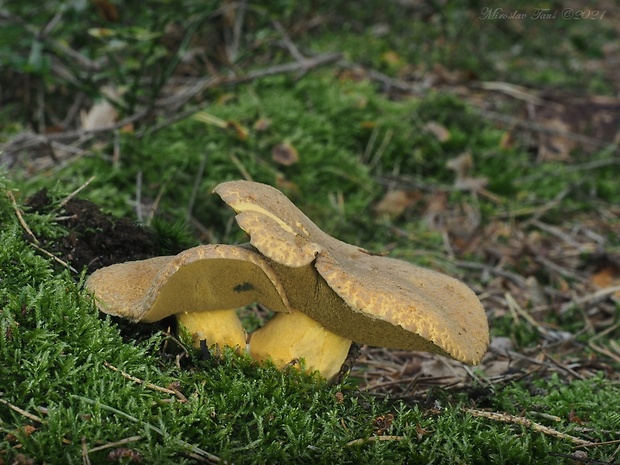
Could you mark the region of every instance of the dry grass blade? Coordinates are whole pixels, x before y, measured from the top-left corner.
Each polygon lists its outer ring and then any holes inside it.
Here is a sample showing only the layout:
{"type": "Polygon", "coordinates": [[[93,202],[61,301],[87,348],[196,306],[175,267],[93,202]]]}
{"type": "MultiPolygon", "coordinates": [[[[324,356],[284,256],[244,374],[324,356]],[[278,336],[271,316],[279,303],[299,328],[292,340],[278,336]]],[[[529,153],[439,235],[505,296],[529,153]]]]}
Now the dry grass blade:
{"type": "Polygon", "coordinates": [[[42,424],[47,423],[41,417],[37,416],[26,411],[17,406],[12,404],[4,399],[0,399],[0,402],[16,412],[27,418],[31,420],[42,424]]]}
{"type": "Polygon", "coordinates": [[[143,436],[135,435],[137,436],[132,436],[121,440],[109,443],[89,449],[88,453],[96,452],[110,448],[121,446],[129,443],[138,441],[144,438],[143,436]]]}
{"type": "MultiPolygon", "coordinates": [[[[82,396],[72,395],[69,397],[92,405],[96,405],[101,409],[106,410],[145,427],[165,437],[166,435],[161,429],[156,427],[149,423],[144,422],[130,415],[115,408],[94,400],[82,396]]],[[[185,441],[171,438],[171,439],[176,441],[182,446],[188,450],[193,458],[199,459],[208,463],[220,463],[221,459],[217,456],[203,450],[197,446],[189,443],[185,441]]]]}
{"type": "Polygon", "coordinates": [[[10,200],[16,215],[20,224],[26,232],[31,240],[36,244],[40,244],[38,240],[22,216],[21,211],[17,205],[15,197],[11,191],[7,191],[6,194],[10,200]]]}
{"type": "Polygon", "coordinates": [[[187,401],[187,398],[181,393],[179,391],[161,387],[151,383],[147,382],[129,374],[119,369],[107,362],[104,362],[104,366],[112,370],[121,374],[121,376],[138,384],[143,385],[148,388],[154,390],[174,395],[179,398],[180,401],[185,402],[187,401]]]}
{"type": "Polygon", "coordinates": [[[372,436],[367,438],[363,438],[352,440],[345,444],[346,447],[365,444],[367,443],[379,441],[401,441],[406,439],[405,436],[399,436],[392,435],[388,436],[372,436]]]}
{"type": "Polygon", "coordinates": [[[516,416],[504,413],[492,412],[463,407],[462,410],[474,416],[485,418],[505,423],[517,424],[523,426],[533,429],[533,430],[558,439],[567,440],[575,444],[582,446],[592,446],[596,444],[558,431],[540,424],[534,422],[526,418],[516,416]]]}

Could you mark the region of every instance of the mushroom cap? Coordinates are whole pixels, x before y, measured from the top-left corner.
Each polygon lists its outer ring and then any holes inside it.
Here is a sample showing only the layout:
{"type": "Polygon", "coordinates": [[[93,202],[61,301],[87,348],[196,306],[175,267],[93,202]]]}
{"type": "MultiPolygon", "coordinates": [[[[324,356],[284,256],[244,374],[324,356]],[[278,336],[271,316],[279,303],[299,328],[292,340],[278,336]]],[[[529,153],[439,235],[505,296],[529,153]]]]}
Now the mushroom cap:
{"type": "Polygon", "coordinates": [[[239,225],[250,237],[251,244],[273,262],[272,266],[283,283],[293,309],[302,311],[334,333],[360,343],[391,348],[428,351],[450,356],[463,362],[477,364],[485,353],[489,342],[488,324],[484,309],[474,292],[461,282],[446,275],[399,260],[375,255],[361,248],[340,241],[323,232],[283,194],[272,186],[246,181],[233,181],[220,184],[213,190],[237,212],[236,219],[239,225]],[[298,285],[305,280],[288,276],[297,274],[303,275],[310,283],[305,291],[298,285]],[[282,267],[288,267],[295,271],[285,271],[282,267]]]}
{"type": "Polygon", "coordinates": [[[274,311],[290,312],[290,307],[282,285],[264,257],[249,248],[227,245],[203,245],[186,250],[175,256],[167,256],[113,265],[95,271],[87,280],[86,287],[94,293],[101,312],[128,318],[134,321],[154,322],[172,314],[231,309],[242,307],[257,301],[262,302],[274,311]]]}

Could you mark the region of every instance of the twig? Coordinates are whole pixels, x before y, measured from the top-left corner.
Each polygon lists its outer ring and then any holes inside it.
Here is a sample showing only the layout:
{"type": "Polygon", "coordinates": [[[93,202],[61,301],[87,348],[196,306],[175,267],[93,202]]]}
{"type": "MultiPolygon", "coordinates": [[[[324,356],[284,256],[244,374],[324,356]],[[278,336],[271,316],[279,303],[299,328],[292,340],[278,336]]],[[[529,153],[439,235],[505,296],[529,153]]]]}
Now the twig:
{"type": "Polygon", "coordinates": [[[394,89],[414,95],[423,95],[427,90],[428,86],[414,85],[408,82],[392,78],[384,74],[372,69],[367,69],[358,64],[343,60],[341,60],[336,64],[342,68],[354,70],[357,69],[363,69],[366,74],[371,80],[381,82],[385,87],[394,89]]]}
{"type": "Polygon", "coordinates": [[[5,11],[0,11],[0,19],[5,19],[22,26],[29,32],[34,35],[35,40],[48,42],[47,43],[52,47],[65,54],[75,62],[79,63],[86,71],[100,71],[102,66],[101,64],[91,60],[65,44],[47,35],[56,24],[57,22],[56,17],[52,19],[52,20],[44,30],[40,31],[35,27],[25,22],[21,17],[15,16],[5,11]]]}
{"type": "Polygon", "coordinates": [[[609,350],[603,347],[596,345],[592,342],[589,342],[588,345],[591,349],[595,351],[608,357],[613,360],[617,363],[620,363],[620,357],[609,350]]]}
{"type": "Polygon", "coordinates": [[[85,437],[82,437],[81,444],[82,461],[83,465],[91,465],[87,443],[85,437]]]}
{"type": "Polygon", "coordinates": [[[484,81],[479,83],[476,87],[485,90],[501,92],[514,98],[520,100],[537,105],[551,107],[559,109],[563,109],[563,106],[554,102],[547,101],[535,95],[525,88],[526,87],[519,86],[505,82],[491,81],[484,81]]]}
{"type": "Polygon", "coordinates": [[[0,398],[0,402],[8,407],[13,410],[29,419],[38,423],[44,424],[47,422],[44,420],[40,417],[30,413],[11,403],[5,400],[0,398]]]}
{"type": "Polygon", "coordinates": [[[230,158],[233,163],[241,173],[245,180],[249,181],[253,181],[252,177],[241,161],[234,154],[230,154],[230,158]]]}
{"type": "Polygon", "coordinates": [[[489,273],[501,277],[506,278],[514,282],[515,285],[522,289],[527,289],[527,283],[525,279],[521,275],[495,267],[490,266],[486,264],[473,262],[463,261],[458,260],[453,262],[457,267],[464,268],[479,270],[485,273],[489,273]]]}
{"type": "Polygon", "coordinates": [[[303,63],[306,59],[296,46],[291,40],[279,21],[274,20],[273,23],[274,26],[281,35],[282,36],[282,40],[289,52],[298,62],[303,63]]]}
{"type": "Polygon", "coordinates": [[[133,436],[117,441],[109,443],[89,449],[88,453],[96,452],[102,450],[114,447],[120,446],[143,439],[143,436],[136,435],[138,436],[133,436]]]}
{"type": "Polygon", "coordinates": [[[533,131],[562,137],[586,144],[591,144],[597,147],[610,147],[614,153],[618,151],[617,145],[598,139],[580,134],[556,129],[525,121],[519,118],[495,112],[474,107],[473,110],[485,118],[512,126],[518,126],[533,131]]]}
{"type": "Polygon", "coordinates": [[[503,413],[492,412],[464,407],[461,409],[473,416],[485,418],[500,422],[516,424],[530,428],[537,432],[539,432],[558,439],[567,440],[575,444],[582,446],[592,446],[596,444],[558,431],[532,421],[526,418],[503,413]]]}
{"type": "MultiPolygon", "coordinates": [[[[197,95],[209,89],[217,87],[221,85],[235,85],[272,75],[290,73],[302,71],[307,71],[330,63],[339,59],[340,55],[336,53],[330,53],[307,59],[302,63],[296,62],[264,68],[251,72],[246,75],[229,77],[218,76],[201,79],[187,90],[178,93],[166,99],[157,101],[157,108],[161,107],[165,108],[170,106],[181,107],[197,95]]],[[[151,134],[171,125],[178,121],[182,120],[198,112],[202,106],[198,108],[194,107],[183,111],[175,113],[164,121],[144,129],[136,134],[136,138],[141,138],[147,134],[151,134]]]]}
{"type": "MultiPolygon", "coordinates": [[[[604,441],[595,443],[585,444],[577,446],[577,447],[581,448],[586,447],[595,447],[609,445],[615,444],[619,444],[620,443],[620,439],[615,439],[617,440],[604,441]]],[[[609,463],[611,462],[607,462],[605,463],[609,463]]]]}
{"type": "Polygon", "coordinates": [[[591,251],[586,247],[580,243],[571,236],[563,231],[559,228],[551,225],[546,224],[537,219],[533,219],[535,220],[525,222],[527,226],[528,223],[534,226],[559,238],[571,246],[575,247],[581,252],[587,251],[585,252],[591,251]]]}
{"type": "Polygon", "coordinates": [[[71,398],[77,400],[93,405],[122,417],[126,419],[139,424],[159,434],[165,438],[175,442],[193,452],[192,458],[206,459],[213,463],[219,463],[222,461],[219,457],[212,454],[201,449],[197,446],[176,438],[168,436],[163,430],[149,423],[140,420],[130,415],[115,408],[94,400],[82,396],[74,395],[70,395],[71,398]]]}
{"type": "Polygon", "coordinates": [[[367,438],[363,438],[352,440],[345,444],[345,447],[349,447],[352,446],[365,444],[370,442],[383,441],[401,441],[407,438],[404,436],[386,435],[388,436],[372,436],[367,438]]]}
{"type": "Polygon", "coordinates": [[[136,193],[135,197],[136,209],[136,215],[138,222],[142,223],[143,221],[142,203],[141,199],[142,185],[142,171],[143,170],[139,169],[136,175],[136,193]]]}
{"type": "Polygon", "coordinates": [[[71,193],[59,204],[59,208],[62,208],[72,199],[80,192],[90,184],[96,177],[97,176],[93,176],[90,178],[75,190],[71,193]]]}
{"type": "MultiPolygon", "coordinates": [[[[219,76],[202,79],[197,82],[188,90],[179,93],[170,98],[158,101],[155,107],[167,109],[171,107],[180,108],[194,97],[208,89],[223,85],[236,85],[273,75],[307,71],[339,60],[341,56],[339,53],[327,53],[310,58],[305,58],[303,62],[294,62],[273,66],[252,71],[244,75],[238,75],[230,77],[219,76]]],[[[144,108],[110,126],[88,130],[80,129],[61,133],[44,135],[32,133],[21,134],[0,147],[8,155],[21,151],[33,145],[49,144],[58,141],[79,140],[74,145],[79,145],[94,137],[120,129],[129,124],[137,122],[149,114],[153,110],[149,108],[144,108]]],[[[135,137],[140,138],[155,132],[195,113],[198,109],[194,108],[180,113],[174,112],[174,115],[163,122],[137,132],[135,137]]]]}
{"type": "Polygon", "coordinates": [[[150,389],[174,395],[179,398],[182,402],[186,402],[187,398],[181,393],[179,391],[161,387],[151,383],[147,382],[129,374],[117,368],[104,360],[104,366],[112,370],[121,374],[121,376],[138,384],[143,385],[150,389]]]}
{"type": "Polygon", "coordinates": [[[510,293],[506,293],[504,296],[508,304],[509,309],[522,317],[531,325],[535,328],[542,334],[550,338],[551,336],[549,331],[538,323],[535,319],[524,310],[521,307],[512,296],[510,293]]]}
{"type": "Polygon", "coordinates": [[[44,249],[36,244],[33,243],[32,246],[37,250],[50,258],[74,273],[78,274],[78,270],[73,267],[66,262],[61,259],[50,252],[44,249]]]}
{"type": "Polygon", "coordinates": [[[609,296],[614,294],[620,292],[620,285],[617,286],[607,287],[599,290],[593,293],[588,294],[578,299],[575,299],[563,305],[560,312],[564,312],[573,306],[579,306],[583,305],[590,306],[595,305],[609,297],[609,296]]]}
{"type": "Polygon", "coordinates": [[[243,23],[245,16],[246,4],[247,0],[241,0],[237,5],[237,9],[235,17],[235,22],[233,28],[233,33],[232,42],[228,49],[228,58],[231,63],[235,62],[237,57],[243,23]]]}
{"type": "Polygon", "coordinates": [[[17,205],[14,195],[11,191],[7,191],[6,194],[10,200],[12,204],[14,210],[20,224],[29,236],[32,241],[36,244],[40,244],[38,240],[28,225],[25,221],[21,213],[21,211],[17,205]]]}
{"type": "Polygon", "coordinates": [[[58,257],[39,246],[39,242],[38,240],[25,221],[17,204],[12,192],[10,191],[5,192],[9,198],[11,202],[19,222],[29,236],[32,241],[32,246],[37,250],[55,261],[73,272],[77,274],[79,272],[66,262],[58,257]]]}

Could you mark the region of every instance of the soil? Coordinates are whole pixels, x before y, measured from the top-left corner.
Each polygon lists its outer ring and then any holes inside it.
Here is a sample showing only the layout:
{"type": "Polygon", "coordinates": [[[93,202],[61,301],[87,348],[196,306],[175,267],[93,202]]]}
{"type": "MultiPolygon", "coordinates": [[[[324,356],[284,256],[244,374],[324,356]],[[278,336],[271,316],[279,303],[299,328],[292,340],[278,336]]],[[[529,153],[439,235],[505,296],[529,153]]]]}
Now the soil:
{"type": "MultiPolygon", "coordinates": [[[[86,268],[89,274],[97,269],[117,263],[144,259],[159,255],[161,247],[157,236],[154,231],[127,218],[118,218],[102,212],[97,205],[84,199],[74,198],[65,203],[58,216],[64,219],[62,224],[68,229],[68,234],[60,238],[39,238],[43,243],[45,248],[80,271],[86,268]]],[[[56,207],[46,190],[41,190],[28,199],[25,205],[35,212],[42,214],[50,214],[56,207]]]]}

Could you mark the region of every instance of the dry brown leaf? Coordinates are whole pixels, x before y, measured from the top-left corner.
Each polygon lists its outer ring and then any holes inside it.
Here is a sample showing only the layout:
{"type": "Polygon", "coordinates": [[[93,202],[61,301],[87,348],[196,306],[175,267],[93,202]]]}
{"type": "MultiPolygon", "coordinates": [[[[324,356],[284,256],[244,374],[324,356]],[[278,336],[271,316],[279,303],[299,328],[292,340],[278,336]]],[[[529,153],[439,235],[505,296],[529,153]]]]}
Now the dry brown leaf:
{"type": "Polygon", "coordinates": [[[111,22],[118,22],[119,18],[118,9],[114,4],[107,0],[93,0],[98,13],[104,20],[111,22]]]}
{"type": "MultiPolygon", "coordinates": [[[[538,152],[538,162],[555,161],[565,161],[569,160],[571,151],[576,148],[577,144],[574,140],[558,135],[541,133],[539,141],[538,152]]],[[[543,125],[548,129],[559,133],[570,132],[570,126],[563,121],[558,119],[542,121],[543,125]]]]}
{"type": "Polygon", "coordinates": [[[272,158],[275,162],[284,166],[291,166],[299,161],[299,155],[295,147],[288,143],[282,143],[275,145],[272,149],[272,158]]]}
{"type": "MultiPolygon", "coordinates": [[[[620,285],[620,268],[611,263],[608,263],[597,271],[593,273],[590,279],[591,283],[601,288],[606,288],[618,286],[620,285]]],[[[619,291],[613,294],[620,299],[620,291],[619,291]]]]}
{"type": "Polygon", "coordinates": [[[114,125],[118,117],[118,113],[112,104],[106,100],[97,103],[91,107],[91,108],[88,112],[84,111],[81,112],[81,118],[82,128],[85,130],[95,130],[110,127],[114,125]]]}
{"type": "MultiPolygon", "coordinates": [[[[572,150],[579,148],[587,152],[592,152],[607,144],[617,143],[620,139],[620,99],[600,96],[590,96],[583,98],[559,93],[539,96],[548,102],[543,105],[529,107],[528,113],[529,121],[542,130],[534,132],[538,154],[538,161],[569,161],[572,150]]],[[[531,133],[530,129],[515,128],[515,131],[531,133]]]]}
{"type": "Polygon", "coordinates": [[[458,156],[447,161],[446,167],[455,172],[457,179],[461,179],[468,178],[473,167],[473,158],[469,152],[466,152],[458,156]]]}
{"type": "Polygon", "coordinates": [[[466,152],[450,160],[445,165],[456,173],[456,179],[454,183],[454,188],[458,190],[478,192],[482,191],[488,183],[488,179],[484,177],[471,177],[470,173],[473,169],[473,159],[470,153],[466,152]]]}
{"type": "Polygon", "coordinates": [[[449,130],[444,126],[434,121],[430,121],[425,124],[423,128],[425,131],[433,135],[438,141],[443,143],[447,141],[451,138],[451,134],[449,130]]]}
{"type": "Polygon", "coordinates": [[[401,215],[410,207],[422,198],[422,194],[416,191],[394,190],[386,193],[384,197],[374,206],[374,210],[377,215],[390,217],[391,219],[395,219],[401,215]]]}
{"type": "Polygon", "coordinates": [[[378,416],[373,420],[373,427],[376,435],[380,436],[384,435],[389,430],[392,425],[394,418],[393,414],[384,415],[378,416]]]}
{"type": "Polygon", "coordinates": [[[401,64],[402,60],[400,56],[399,56],[395,51],[391,50],[382,54],[381,59],[383,62],[391,66],[397,66],[401,64]]]}
{"type": "Polygon", "coordinates": [[[455,378],[455,380],[460,380],[467,377],[467,372],[461,363],[445,358],[434,357],[422,361],[419,375],[436,378],[455,378]]]}
{"type": "Polygon", "coordinates": [[[262,117],[255,121],[253,128],[255,131],[262,132],[268,130],[271,126],[271,120],[267,118],[262,117]]]}
{"type": "Polygon", "coordinates": [[[238,122],[236,121],[227,121],[227,127],[232,128],[234,129],[236,133],[238,138],[241,140],[247,140],[247,139],[249,135],[249,130],[238,122]]]}
{"type": "MultiPolygon", "coordinates": [[[[82,127],[85,130],[94,130],[106,128],[113,126],[116,122],[118,118],[118,112],[107,98],[96,103],[87,111],[82,111],[80,115],[82,127]]],[[[116,99],[119,97],[119,93],[114,89],[106,87],[102,89],[101,94],[112,99],[116,99]]]]}

